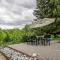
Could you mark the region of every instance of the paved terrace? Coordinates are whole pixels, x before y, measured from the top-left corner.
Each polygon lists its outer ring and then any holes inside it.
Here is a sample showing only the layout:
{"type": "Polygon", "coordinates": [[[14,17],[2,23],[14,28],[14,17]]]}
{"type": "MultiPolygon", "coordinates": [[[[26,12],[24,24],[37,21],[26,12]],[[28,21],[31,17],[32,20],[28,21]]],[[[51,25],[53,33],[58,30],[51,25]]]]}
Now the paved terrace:
{"type": "Polygon", "coordinates": [[[2,56],[4,55],[0,53],[0,60],[7,60],[5,56],[2,56]]]}
{"type": "Polygon", "coordinates": [[[52,42],[51,41],[51,46],[43,46],[37,45],[39,46],[31,45],[27,45],[26,43],[22,44],[24,43],[20,44],[13,45],[9,46],[15,49],[25,53],[32,56],[33,53],[35,53],[39,56],[36,57],[41,58],[43,58],[43,60],[60,60],[60,43],[52,42]]]}

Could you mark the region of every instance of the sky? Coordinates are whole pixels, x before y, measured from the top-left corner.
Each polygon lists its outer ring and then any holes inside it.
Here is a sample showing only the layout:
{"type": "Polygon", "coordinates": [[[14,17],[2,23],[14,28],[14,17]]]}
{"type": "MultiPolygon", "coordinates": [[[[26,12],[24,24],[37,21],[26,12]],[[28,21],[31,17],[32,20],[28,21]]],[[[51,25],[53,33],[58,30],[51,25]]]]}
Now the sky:
{"type": "Polygon", "coordinates": [[[33,20],[35,17],[33,14],[33,12],[36,6],[36,0],[0,0],[0,28],[5,29],[19,28],[23,28],[26,24],[31,24],[33,20]]]}

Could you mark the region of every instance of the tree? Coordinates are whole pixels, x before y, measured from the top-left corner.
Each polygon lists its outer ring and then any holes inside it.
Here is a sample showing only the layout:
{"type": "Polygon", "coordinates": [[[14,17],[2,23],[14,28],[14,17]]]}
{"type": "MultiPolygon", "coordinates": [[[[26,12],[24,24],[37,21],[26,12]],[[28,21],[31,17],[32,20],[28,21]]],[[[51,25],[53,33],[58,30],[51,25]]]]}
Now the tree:
{"type": "Polygon", "coordinates": [[[58,0],[36,0],[37,2],[37,7],[35,11],[34,10],[34,15],[38,18],[36,19],[47,18],[53,18],[60,17],[60,1],[58,0]]]}
{"type": "Polygon", "coordinates": [[[36,4],[37,2],[37,7],[34,11],[34,15],[38,18],[36,19],[49,18],[55,18],[55,22],[49,25],[42,29],[45,29],[42,31],[46,30],[45,31],[51,32],[49,33],[56,31],[58,29],[59,31],[60,21],[60,0],[35,0],[37,1],[36,4]],[[46,29],[47,28],[49,29],[46,29]]]}

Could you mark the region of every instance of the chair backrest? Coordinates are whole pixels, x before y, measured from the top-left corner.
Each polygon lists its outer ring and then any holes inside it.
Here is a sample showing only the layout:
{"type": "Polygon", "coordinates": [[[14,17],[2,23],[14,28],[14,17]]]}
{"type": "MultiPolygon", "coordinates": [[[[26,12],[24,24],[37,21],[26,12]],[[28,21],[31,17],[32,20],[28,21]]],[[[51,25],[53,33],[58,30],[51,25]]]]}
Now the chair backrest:
{"type": "Polygon", "coordinates": [[[42,40],[44,38],[41,36],[37,36],[38,41],[39,40],[42,40]]]}

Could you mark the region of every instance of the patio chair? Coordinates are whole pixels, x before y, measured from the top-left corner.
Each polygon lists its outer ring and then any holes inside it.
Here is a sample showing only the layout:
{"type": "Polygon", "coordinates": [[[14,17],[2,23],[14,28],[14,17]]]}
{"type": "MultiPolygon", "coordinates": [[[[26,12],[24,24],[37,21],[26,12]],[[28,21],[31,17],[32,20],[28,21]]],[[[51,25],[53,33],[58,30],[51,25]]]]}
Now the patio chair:
{"type": "Polygon", "coordinates": [[[26,39],[27,44],[31,44],[31,36],[27,36],[27,41],[26,39]]]}
{"type": "Polygon", "coordinates": [[[39,36],[37,36],[37,43],[39,46],[41,39],[41,37],[39,36]]]}
{"type": "Polygon", "coordinates": [[[36,36],[32,36],[32,45],[37,45],[37,40],[36,36]]]}

